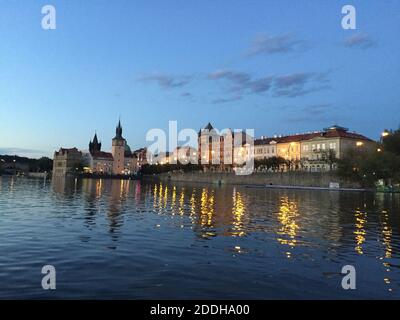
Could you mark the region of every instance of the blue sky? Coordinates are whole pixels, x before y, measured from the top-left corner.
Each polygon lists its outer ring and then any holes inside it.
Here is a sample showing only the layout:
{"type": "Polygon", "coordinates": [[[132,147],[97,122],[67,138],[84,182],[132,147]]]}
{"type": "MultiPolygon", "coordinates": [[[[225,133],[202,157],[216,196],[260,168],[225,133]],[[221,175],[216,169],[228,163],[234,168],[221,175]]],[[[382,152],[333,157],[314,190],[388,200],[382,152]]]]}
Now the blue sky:
{"type": "Polygon", "coordinates": [[[168,128],[168,120],[177,120],[179,128],[199,128],[210,121],[218,128],[254,128],[256,136],[294,133],[317,130],[336,123],[376,139],[384,128],[399,127],[400,87],[400,1],[351,1],[357,10],[357,30],[344,30],[341,26],[341,8],[349,1],[332,1],[210,0],[128,1],[80,0],[60,1],[0,0],[0,153],[28,154],[32,156],[50,155],[61,146],[86,148],[96,129],[106,151],[109,147],[120,115],[124,129],[124,135],[132,149],[145,145],[145,133],[152,128],[168,128]],[[41,7],[47,4],[55,5],[57,15],[57,30],[44,31],[41,27],[41,7]]]}

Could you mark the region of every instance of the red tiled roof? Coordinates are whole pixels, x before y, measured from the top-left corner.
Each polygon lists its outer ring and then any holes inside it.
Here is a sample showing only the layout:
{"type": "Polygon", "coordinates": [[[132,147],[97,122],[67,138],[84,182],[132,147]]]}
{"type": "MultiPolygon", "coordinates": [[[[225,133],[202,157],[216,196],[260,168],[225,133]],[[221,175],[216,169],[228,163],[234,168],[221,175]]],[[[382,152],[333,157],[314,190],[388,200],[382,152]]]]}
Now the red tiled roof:
{"type": "Polygon", "coordinates": [[[277,139],[277,142],[280,143],[285,143],[298,142],[311,139],[313,138],[321,135],[321,133],[311,133],[309,134],[302,134],[287,136],[281,137],[277,139]]]}
{"type": "Polygon", "coordinates": [[[360,134],[353,132],[344,131],[340,130],[330,130],[326,132],[324,132],[324,137],[330,138],[335,137],[339,137],[355,139],[372,141],[374,141],[360,134]]]}
{"type": "Polygon", "coordinates": [[[292,135],[274,138],[260,139],[255,140],[255,145],[261,145],[268,144],[272,141],[276,141],[278,143],[284,143],[299,142],[312,139],[316,137],[333,138],[345,138],[361,140],[374,141],[362,135],[357,133],[340,130],[329,130],[327,131],[310,133],[304,134],[292,135]]]}

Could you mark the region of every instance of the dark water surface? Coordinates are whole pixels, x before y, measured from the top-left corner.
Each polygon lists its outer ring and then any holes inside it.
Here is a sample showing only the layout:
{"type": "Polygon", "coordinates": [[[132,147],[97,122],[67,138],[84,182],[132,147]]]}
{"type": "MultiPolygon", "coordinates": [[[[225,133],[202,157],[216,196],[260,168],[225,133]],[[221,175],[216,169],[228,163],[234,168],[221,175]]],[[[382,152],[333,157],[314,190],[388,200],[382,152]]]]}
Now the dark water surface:
{"type": "Polygon", "coordinates": [[[171,184],[134,181],[100,180],[61,180],[47,181],[22,178],[0,177],[0,298],[168,298],[175,299],[206,298],[244,299],[287,298],[400,298],[400,195],[312,191],[246,189],[242,187],[193,184],[171,184]],[[54,265],[57,272],[57,290],[47,292],[41,288],[41,267],[48,264],[54,265]],[[341,286],[341,268],[349,264],[356,267],[357,290],[343,290],[341,286]]]}

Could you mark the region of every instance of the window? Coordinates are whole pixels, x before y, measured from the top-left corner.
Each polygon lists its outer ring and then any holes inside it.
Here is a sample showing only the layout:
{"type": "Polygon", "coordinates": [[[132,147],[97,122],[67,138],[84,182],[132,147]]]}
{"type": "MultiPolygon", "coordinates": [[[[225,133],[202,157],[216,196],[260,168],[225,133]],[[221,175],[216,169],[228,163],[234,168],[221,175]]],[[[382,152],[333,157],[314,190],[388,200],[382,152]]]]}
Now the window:
{"type": "Polygon", "coordinates": [[[326,147],[324,142],[322,145],[322,149],[325,150],[325,146],[326,147]]]}

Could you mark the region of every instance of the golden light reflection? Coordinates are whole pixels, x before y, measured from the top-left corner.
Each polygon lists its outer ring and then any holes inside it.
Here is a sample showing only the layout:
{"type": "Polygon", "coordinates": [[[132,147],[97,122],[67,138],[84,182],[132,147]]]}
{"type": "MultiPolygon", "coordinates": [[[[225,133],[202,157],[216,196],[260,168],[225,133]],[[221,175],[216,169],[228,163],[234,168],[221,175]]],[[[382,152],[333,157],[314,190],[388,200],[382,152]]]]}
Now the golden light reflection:
{"type": "MultiPolygon", "coordinates": [[[[298,244],[296,239],[299,226],[296,221],[296,219],[299,215],[298,206],[296,201],[290,201],[286,195],[280,199],[281,203],[278,214],[278,219],[281,224],[281,228],[278,230],[277,235],[285,237],[278,237],[277,239],[280,244],[287,245],[290,247],[294,247],[298,244]]],[[[286,254],[289,259],[291,256],[291,252],[287,252],[286,254]]]]}
{"type": "Polygon", "coordinates": [[[355,229],[354,231],[356,244],[355,251],[360,255],[364,253],[362,247],[362,246],[366,239],[365,237],[366,235],[365,225],[367,221],[366,218],[367,214],[357,209],[355,213],[356,222],[355,223],[355,229]]]}
{"type": "Polygon", "coordinates": [[[196,199],[195,197],[196,193],[195,189],[194,189],[191,196],[190,203],[190,215],[192,219],[196,214],[196,199]]]}
{"type": "Polygon", "coordinates": [[[101,179],[99,180],[97,180],[96,183],[96,197],[99,198],[100,198],[102,194],[102,190],[103,180],[101,179]]]}
{"type": "Polygon", "coordinates": [[[164,210],[167,206],[168,202],[168,186],[166,185],[164,189],[164,194],[163,198],[162,207],[164,210]]]}
{"type": "Polygon", "coordinates": [[[209,190],[205,188],[203,188],[201,198],[201,207],[200,211],[201,215],[200,218],[200,222],[201,226],[207,226],[211,227],[212,225],[212,219],[214,212],[214,193],[212,190],[209,195],[209,190]]]}
{"type": "MultiPolygon", "coordinates": [[[[382,212],[382,238],[385,249],[385,251],[384,258],[388,259],[392,258],[392,251],[393,251],[391,243],[392,241],[392,229],[390,225],[388,212],[384,209],[382,212]]],[[[391,267],[390,263],[386,262],[383,262],[383,265],[387,273],[387,277],[386,275],[383,280],[385,284],[390,285],[391,281],[388,275],[391,271],[391,267]]],[[[393,289],[388,287],[388,291],[392,291],[393,289]]],[[[381,260],[383,260],[383,257],[381,257],[381,260]]]]}
{"type": "Polygon", "coordinates": [[[385,246],[385,258],[392,258],[392,248],[391,244],[392,236],[392,228],[390,227],[389,220],[389,216],[387,211],[382,211],[383,215],[382,226],[382,236],[383,242],[385,246]]]}
{"type": "Polygon", "coordinates": [[[182,215],[184,214],[184,204],[185,194],[185,190],[186,189],[182,188],[179,201],[179,214],[182,215]]]}
{"type": "Polygon", "coordinates": [[[172,191],[171,207],[172,211],[172,215],[175,215],[176,198],[176,186],[173,186],[172,191]]]}
{"type": "Polygon", "coordinates": [[[233,223],[233,230],[232,235],[239,236],[243,236],[246,234],[243,230],[243,217],[245,213],[245,205],[244,203],[242,194],[234,189],[233,194],[233,201],[232,212],[234,220],[233,223]]]}
{"type": "Polygon", "coordinates": [[[158,201],[157,206],[156,208],[160,210],[157,212],[161,213],[161,210],[163,198],[163,186],[161,182],[159,185],[158,197],[158,201]]]}
{"type": "Polygon", "coordinates": [[[154,185],[153,196],[153,207],[154,209],[157,207],[156,203],[157,205],[157,200],[158,188],[156,184],[154,185]]]}

